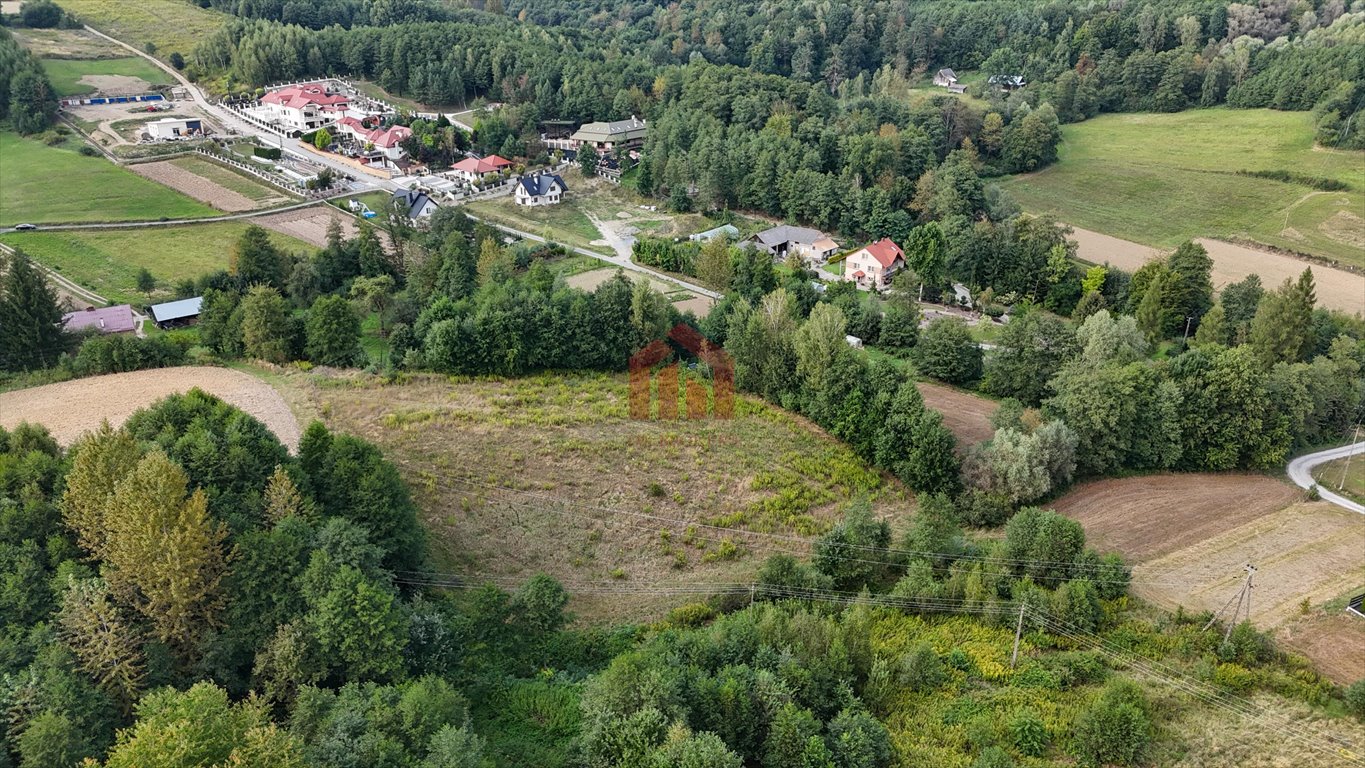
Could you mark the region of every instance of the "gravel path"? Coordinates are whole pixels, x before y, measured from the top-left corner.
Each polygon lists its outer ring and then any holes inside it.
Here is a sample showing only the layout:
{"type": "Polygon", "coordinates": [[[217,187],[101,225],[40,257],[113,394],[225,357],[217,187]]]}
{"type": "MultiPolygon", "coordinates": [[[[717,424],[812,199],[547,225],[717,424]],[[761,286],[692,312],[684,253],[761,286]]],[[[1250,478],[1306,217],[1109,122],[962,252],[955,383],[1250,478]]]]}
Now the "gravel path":
{"type": "Polygon", "coordinates": [[[0,426],[11,428],[23,420],[45,424],[60,444],[69,445],[86,432],[96,429],[105,418],[117,427],[136,411],[164,397],[197,387],[230,403],[263,422],[291,450],[296,448],[300,435],[299,423],[279,393],[263,381],[243,372],[223,368],[188,366],[92,377],[0,394],[0,426]]]}

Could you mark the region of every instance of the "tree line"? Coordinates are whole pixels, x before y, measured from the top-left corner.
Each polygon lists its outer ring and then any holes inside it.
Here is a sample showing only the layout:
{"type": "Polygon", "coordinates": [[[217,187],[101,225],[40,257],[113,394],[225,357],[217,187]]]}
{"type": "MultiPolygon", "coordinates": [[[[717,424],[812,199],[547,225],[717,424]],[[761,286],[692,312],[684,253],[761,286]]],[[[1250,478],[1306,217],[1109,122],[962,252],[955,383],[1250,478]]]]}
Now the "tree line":
{"type": "Polygon", "coordinates": [[[49,128],[55,120],[57,107],[56,93],[38,58],[21,46],[9,30],[0,27],[0,120],[8,120],[15,131],[21,134],[39,133],[49,128]]]}

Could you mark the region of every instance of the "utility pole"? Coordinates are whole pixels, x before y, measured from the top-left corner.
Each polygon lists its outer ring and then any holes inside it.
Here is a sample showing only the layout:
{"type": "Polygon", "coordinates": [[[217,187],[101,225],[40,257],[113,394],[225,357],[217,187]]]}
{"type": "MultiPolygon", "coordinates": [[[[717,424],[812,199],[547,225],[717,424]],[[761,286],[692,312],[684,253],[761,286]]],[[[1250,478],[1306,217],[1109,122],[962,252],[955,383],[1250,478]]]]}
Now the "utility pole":
{"type": "Polygon", "coordinates": [[[1252,589],[1254,589],[1253,580],[1254,575],[1257,570],[1255,566],[1249,563],[1244,566],[1246,575],[1240,589],[1220,610],[1211,617],[1201,631],[1207,631],[1227,609],[1236,600],[1237,606],[1232,615],[1225,632],[1224,641],[1228,640],[1233,629],[1237,625],[1239,616],[1243,614],[1243,607],[1245,603],[1245,617],[1248,622],[1250,618],[1252,589]]]}
{"type": "Polygon", "coordinates": [[[1022,631],[1022,627],[1026,605],[1026,600],[1021,600],[1020,604],[1020,608],[1013,645],[1010,665],[1011,669],[1015,668],[1017,660],[1022,631]]]}
{"type": "MultiPolygon", "coordinates": [[[[1338,491],[1344,490],[1344,484],[1348,474],[1349,468],[1354,452],[1348,452],[1341,476],[1339,480],[1338,491]]],[[[1353,433],[1353,437],[1350,443],[1352,445],[1359,441],[1360,423],[1355,426],[1353,433]]]]}
{"type": "Polygon", "coordinates": [[[1185,328],[1183,340],[1184,344],[1181,346],[1187,346],[1190,326],[1192,322],[1193,316],[1187,316],[1187,320],[1185,328]]]}

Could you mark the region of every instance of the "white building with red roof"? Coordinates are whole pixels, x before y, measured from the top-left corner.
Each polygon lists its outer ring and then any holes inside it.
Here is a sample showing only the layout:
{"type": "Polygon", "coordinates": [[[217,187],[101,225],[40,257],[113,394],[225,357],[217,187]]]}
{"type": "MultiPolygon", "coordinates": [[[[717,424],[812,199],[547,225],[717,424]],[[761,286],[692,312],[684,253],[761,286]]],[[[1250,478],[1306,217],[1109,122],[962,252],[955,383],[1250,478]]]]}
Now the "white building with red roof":
{"type": "Polygon", "coordinates": [[[332,91],[322,84],[314,83],[287,87],[265,94],[261,100],[261,111],[266,119],[286,127],[290,131],[305,133],[336,121],[346,114],[350,104],[350,98],[346,95],[332,91]]]}
{"type": "Polygon", "coordinates": [[[466,158],[452,166],[450,173],[455,176],[471,183],[475,183],[490,175],[510,169],[514,164],[510,161],[495,154],[482,158],[466,158]]]}
{"type": "Polygon", "coordinates": [[[405,126],[397,125],[386,127],[368,127],[365,122],[354,117],[348,116],[341,118],[337,124],[338,134],[352,136],[356,142],[364,146],[370,146],[390,160],[401,160],[405,152],[400,144],[412,136],[412,130],[405,126]]]}
{"type": "Polygon", "coordinates": [[[844,280],[855,282],[858,288],[881,290],[886,288],[891,277],[905,266],[904,251],[889,238],[883,238],[854,252],[847,257],[844,267],[844,280]]]}

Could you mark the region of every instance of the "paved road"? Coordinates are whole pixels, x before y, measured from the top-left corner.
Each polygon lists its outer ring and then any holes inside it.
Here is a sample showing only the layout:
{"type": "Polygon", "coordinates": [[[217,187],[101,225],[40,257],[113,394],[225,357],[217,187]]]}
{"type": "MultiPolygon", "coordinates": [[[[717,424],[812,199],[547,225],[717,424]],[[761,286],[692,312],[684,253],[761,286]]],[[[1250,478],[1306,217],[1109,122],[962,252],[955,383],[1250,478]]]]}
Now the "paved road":
{"type": "MultiPolygon", "coordinates": [[[[1354,455],[1365,453],[1365,441],[1330,449],[1299,457],[1289,463],[1288,472],[1290,479],[1301,488],[1309,489],[1316,485],[1320,498],[1357,513],[1365,514],[1365,506],[1332,492],[1315,481],[1312,476],[1313,468],[1324,463],[1354,455]]],[[[1365,461],[1365,456],[1360,460],[1365,461]]]]}
{"type": "MultiPolygon", "coordinates": [[[[239,134],[258,137],[280,147],[286,153],[314,164],[322,164],[345,176],[354,176],[359,172],[353,167],[327,157],[298,150],[290,147],[286,138],[280,133],[268,131],[242,119],[230,110],[210,100],[201,89],[176,70],[153,56],[135,47],[107,35],[87,25],[85,30],[126,49],[150,62],[173,77],[190,95],[192,100],[204,113],[213,117],[225,126],[234,128],[239,134]]],[[[364,176],[364,181],[391,192],[397,190],[397,186],[387,179],[364,176]]]]}

